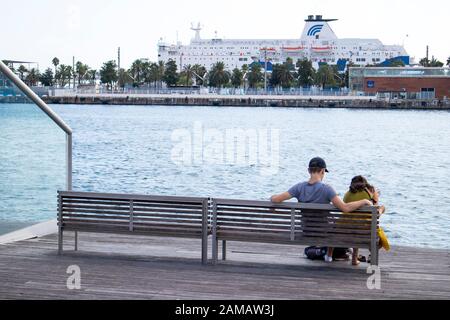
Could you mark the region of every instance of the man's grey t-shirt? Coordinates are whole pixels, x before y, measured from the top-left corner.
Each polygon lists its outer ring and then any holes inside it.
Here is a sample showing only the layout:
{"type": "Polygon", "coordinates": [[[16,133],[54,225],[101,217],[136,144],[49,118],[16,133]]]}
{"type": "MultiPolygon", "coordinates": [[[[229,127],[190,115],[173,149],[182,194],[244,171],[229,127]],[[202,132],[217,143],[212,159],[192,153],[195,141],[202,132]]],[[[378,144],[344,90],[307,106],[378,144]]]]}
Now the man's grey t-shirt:
{"type": "Polygon", "coordinates": [[[308,203],[329,204],[332,200],[337,194],[334,189],[330,186],[322,182],[318,182],[314,184],[309,184],[308,182],[304,182],[298,184],[294,186],[288,191],[291,196],[295,198],[301,203],[308,203]]]}

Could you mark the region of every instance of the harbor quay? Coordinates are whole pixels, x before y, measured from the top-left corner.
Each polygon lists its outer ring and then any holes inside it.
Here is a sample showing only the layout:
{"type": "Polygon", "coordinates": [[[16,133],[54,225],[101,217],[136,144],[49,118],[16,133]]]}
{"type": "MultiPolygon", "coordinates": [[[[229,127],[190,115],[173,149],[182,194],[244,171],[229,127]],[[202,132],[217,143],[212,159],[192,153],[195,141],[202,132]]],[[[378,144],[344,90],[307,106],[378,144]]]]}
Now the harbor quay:
{"type": "Polygon", "coordinates": [[[192,94],[188,95],[176,94],[78,94],[76,95],[48,96],[42,98],[46,103],[53,104],[109,105],[145,105],[190,106],[259,107],[282,107],[305,108],[356,108],[379,109],[415,109],[438,110],[450,110],[450,100],[444,100],[390,99],[378,99],[372,96],[306,96],[284,95],[202,95],[192,94]]]}

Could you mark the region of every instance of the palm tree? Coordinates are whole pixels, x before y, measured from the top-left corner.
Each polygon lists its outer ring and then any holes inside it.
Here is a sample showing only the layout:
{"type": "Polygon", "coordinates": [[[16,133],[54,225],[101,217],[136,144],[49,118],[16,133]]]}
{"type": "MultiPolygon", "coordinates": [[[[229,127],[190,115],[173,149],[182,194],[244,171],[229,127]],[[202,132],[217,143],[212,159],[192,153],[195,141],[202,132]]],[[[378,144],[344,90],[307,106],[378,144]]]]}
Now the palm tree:
{"type": "Polygon", "coordinates": [[[54,76],[53,72],[51,68],[47,68],[44,73],[41,74],[39,78],[39,80],[43,86],[48,87],[49,87],[53,86],[54,76]]]}
{"type": "Polygon", "coordinates": [[[143,59],[136,59],[132,64],[128,72],[130,76],[134,79],[134,86],[140,86],[143,82],[144,77],[145,79],[144,68],[145,66],[143,61],[141,60],[143,59]]]}
{"type": "Polygon", "coordinates": [[[124,89],[127,84],[131,84],[133,83],[133,79],[130,76],[127,70],[121,68],[118,73],[118,86],[124,89]]]}
{"type": "Polygon", "coordinates": [[[76,68],[75,72],[77,76],[78,80],[78,84],[80,85],[82,80],[84,80],[89,69],[90,69],[88,65],[81,63],[83,62],[78,61],[76,64],[75,68],[76,68]]]}
{"type": "Polygon", "coordinates": [[[142,82],[148,85],[152,82],[151,75],[151,64],[149,61],[145,60],[142,63],[142,82]]]}
{"type": "Polygon", "coordinates": [[[428,67],[430,63],[430,60],[426,58],[422,58],[419,62],[420,65],[424,67],[428,67]]]}
{"type": "Polygon", "coordinates": [[[17,71],[19,74],[20,79],[23,81],[25,78],[25,74],[27,74],[29,72],[25,66],[21,65],[20,66],[17,71]]]}
{"type": "Polygon", "coordinates": [[[425,67],[443,67],[444,65],[444,63],[440,61],[433,57],[432,58],[431,60],[424,58],[420,60],[419,64],[425,67]]]}
{"type": "Polygon", "coordinates": [[[298,82],[299,86],[305,87],[309,87],[310,86],[314,83],[315,73],[315,69],[314,69],[311,61],[305,58],[300,60],[298,60],[296,65],[298,69],[297,75],[298,77],[298,82]]]}
{"type": "Polygon", "coordinates": [[[433,57],[430,63],[430,66],[433,67],[443,67],[444,65],[444,63],[440,61],[433,57]]]}
{"type": "Polygon", "coordinates": [[[164,62],[160,61],[158,62],[157,71],[157,75],[156,80],[158,83],[158,87],[162,87],[163,78],[165,73],[165,66],[164,62]]]}
{"type": "Polygon", "coordinates": [[[176,86],[179,80],[178,66],[174,60],[171,59],[165,64],[163,80],[166,84],[167,86],[171,87],[176,86]]]}
{"type": "MultiPolygon", "coordinates": [[[[54,65],[55,69],[55,74],[54,72],[55,78],[57,73],[57,68],[60,63],[60,61],[56,56],[54,59],[53,57],[52,64],[54,65]]],[[[56,85],[56,80],[55,83],[56,85]]]]}
{"type": "Polygon", "coordinates": [[[322,90],[323,89],[328,85],[328,86],[332,86],[336,85],[335,76],[333,69],[328,65],[321,65],[318,70],[316,74],[316,84],[322,86],[322,90]]]}
{"type": "Polygon", "coordinates": [[[55,76],[55,79],[59,81],[60,86],[63,88],[65,87],[68,82],[69,84],[69,82],[72,77],[72,67],[67,65],[61,64],[57,70],[57,72],[55,76]]]}
{"type": "Polygon", "coordinates": [[[217,62],[217,63],[213,65],[209,75],[209,85],[213,87],[220,88],[229,83],[230,79],[230,75],[225,69],[225,64],[222,62],[217,62]]]}
{"type": "Polygon", "coordinates": [[[291,73],[292,70],[296,70],[291,59],[290,59],[281,65],[280,72],[280,83],[283,88],[289,88],[292,86],[292,82],[294,79],[293,75],[291,73]]]}
{"type": "Polygon", "coordinates": [[[203,86],[205,82],[206,78],[207,71],[205,67],[201,65],[197,64],[195,64],[192,68],[194,76],[195,76],[195,81],[196,85],[198,85],[203,86]]]}
{"type": "Polygon", "coordinates": [[[103,64],[103,65],[100,71],[101,82],[107,85],[110,90],[114,89],[113,88],[113,84],[118,81],[118,77],[117,66],[116,61],[112,60],[103,64]]]}
{"type": "Polygon", "coordinates": [[[236,68],[232,71],[232,75],[231,79],[232,85],[236,88],[238,88],[242,86],[244,78],[243,80],[244,73],[243,75],[243,73],[240,69],[236,68]]]}
{"type": "Polygon", "coordinates": [[[36,86],[39,80],[40,76],[40,74],[38,70],[34,68],[32,68],[27,75],[25,79],[26,83],[30,86],[36,86]]]}
{"type": "Polygon", "coordinates": [[[192,79],[194,75],[194,70],[192,66],[190,65],[185,65],[183,69],[184,76],[186,77],[186,86],[189,86],[191,83],[192,79]]]}
{"type": "Polygon", "coordinates": [[[248,72],[248,79],[249,87],[252,88],[257,88],[259,84],[263,81],[263,75],[261,71],[261,66],[260,64],[255,62],[256,63],[251,64],[250,68],[248,72]]]}
{"type": "Polygon", "coordinates": [[[87,71],[86,76],[85,75],[86,80],[88,80],[90,84],[94,84],[96,79],[97,71],[98,70],[96,70],[91,69],[87,71]]]}

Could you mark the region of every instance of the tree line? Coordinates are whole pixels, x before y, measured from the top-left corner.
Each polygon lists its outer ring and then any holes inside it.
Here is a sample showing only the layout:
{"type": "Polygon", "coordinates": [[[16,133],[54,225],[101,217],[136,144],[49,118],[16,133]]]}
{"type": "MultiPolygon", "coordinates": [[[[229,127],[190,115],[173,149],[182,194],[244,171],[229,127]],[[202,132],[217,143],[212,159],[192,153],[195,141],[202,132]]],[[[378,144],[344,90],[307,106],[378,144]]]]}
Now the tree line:
{"type": "MultiPolygon", "coordinates": [[[[321,64],[317,70],[313,66],[312,62],[306,59],[300,59],[295,62],[289,57],[285,62],[272,65],[272,70],[265,75],[263,66],[257,62],[227,71],[224,62],[217,62],[208,71],[204,66],[197,64],[184,66],[180,69],[176,62],[171,60],[166,63],[160,62],[152,62],[146,59],[136,59],[128,69],[118,68],[117,63],[113,60],[105,62],[98,71],[79,61],[73,66],[65,64],[61,64],[59,59],[55,57],[52,61],[53,68],[47,68],[42,74],[35,68],[28,69],[23,65],[13,71],[26,83],[31,86],[41,85],[48,86],[65,87],[70,84],[77,85],[94,85],[98,79],[110,89],[117,87],[124,88],[128,86],[137,87],[148,87],[161,88],[165,83],[168,87],[183,86],[206,86],[218,88],[249,88],[254,89],[267,87],[288,89],[294,87],[303,87],[318,86],[323,88],[336,87],[348,87],[349,75],[348,70],[344,73],[339,72],[336,65],[321,64]]],[[[424,58],[420,60],[419,65],[426,67],[443,67],[444,63],[439,61],[433,57],[431,60],[424,58]]],[[[396,60],[391,62],[390,67],[404,66],[402,61],[396,60]]],[[[450,57],[446,60],[446,65],[450,67],[450,57]]],[[[350,62],[347,67],[358,66],[350,62]]]]}

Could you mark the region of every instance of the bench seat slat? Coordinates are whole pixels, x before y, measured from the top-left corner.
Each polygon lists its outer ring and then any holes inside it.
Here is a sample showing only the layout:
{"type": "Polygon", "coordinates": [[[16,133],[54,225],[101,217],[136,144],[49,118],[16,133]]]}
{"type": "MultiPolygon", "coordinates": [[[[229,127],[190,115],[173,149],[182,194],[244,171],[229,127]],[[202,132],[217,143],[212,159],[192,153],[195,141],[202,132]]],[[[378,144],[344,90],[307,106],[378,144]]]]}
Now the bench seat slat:
{"type": "Polygon", "coordinates": [[[307,236],[299,234],[296,234],[294,241],[292,241],[289,233],[282,234],[277,232],[273,233],[254,233],[250,235],[245,232],[232,232],[228,231],[218,233],[218,240],[238,241],[267,242],[279,243],[282,240],[285,244],[308,245],[321,245],[323,244],[333,246],[346,246],[350,247],[357,246],[363,248],[369,247],[371,242],[367,238],[361,239],[354,239],[350,240],[345,237],[331,236],[333,237],[313,236],[307,236]]]}
{"type": "MultiPolygon", "coordinates": [[[[112,225],[125,226],[129,227],[130,222],[126,220],[122,221],[99,219],[98,220],[88,219],[73,218],[71,219],[65,219],[63,222],[64,225],[75,224],[97,225],[101,225],[105,224],[112,225]]],[[[201,229],[201,223],[183,223],[175,221],[168,221],[170,220],[159,223],[153,221],[143,222],[145,221],[134,222],[133,224],[136,226],[140,225],[141,227],[146,225],[151,226],[161,226],[181,228],[181,227],[192,228],[197,228],[201,229]]]]}
{"type": "MultiPolygon", "coordinates": [[[[361,238],[368,239],[370,235],[369,231],[352,230],[334,229],[329,229],[325,230],[321,229],[308,229],[304,230],[300,229],[296,229],[294,233],[299,233],[318,236],[322,236],[341,235],[348,237],[348,235],[351,235],[352,239],[361,238]]],[[[225,231],[236,231],[247,232],[251,234],[255,232],[262,233],[281,232],[291,233],[291,229],[286,227],[286,228],[267,226],[237,226],[221,225],[220,230],[219,228],[218,233],[225,231]]]]}
{"type": "MultiPolygon", "coordinates": [[[[130,215],[130,208],[127,208],[127,210],[108,210],[104,209],[100,210],[93,209],[63,208],[63,215],[73,213],[86,213],[112,215],[130,215]]],[[[144,216],[147,215],[151,215],[150,213],[154,212],[155,214],[171,216],[175,216],[178,214],[188,214],[194,217],[202,217],[202,211],[194,212],[195,211],[189,212],[173,210],[169,211],[169,210],[165,211],[155,210],[138,211],[140,210],[134,211],[133,209],[134,215],[138,216],[140,215],[144,216]]]]}
{"type": "MultiPolygon", "coordinates": [[[[108,228],[91,228],[87,227],[83,228],[83,232],[90,233],[116,234],[130,235],[147,236],[160,236],[164,237],[185,238],[192,238],[201,239],[203,233],[199,232],[184,232],[180,230],[175,230],[171,231],[171,229],[167,230],[153,229],[155,230],[135,230],[131,231],[127,228],[123,228],[119,229],[115,228],[112,229],[108,228]]],[[[73,228],[69,226],[64,230],[69,231],[80,231],[79,228],[73,228]]]]}
{"type": "MultiPolygon", "coordinates": [[[[130,222],[130,218],[125,216],[115,216],[93,215],[71,214],[69,215],[64,215],[67,219],[64,221],[71,221],[71,219],[76,219],[88,221],[98,221],[119,220],[124,221],[128,223],[130,222]]],[[[155,221],[156,222],[163,222],[184,223],[190,223],[201,224],[203,220],[199,219],[183,219],[178,216],[176,219],[170,218],[146,217],[139,217],[133,216],[133,223],[144,222],[142,223],[155,221]]]]}
{"type": "MultiPolygon", "coordinates": [[[[306,230],[311,232],[316,231],[323,231],[325,232],[338,230],[346,233],[363,234],[370,234],[371,231],[370,226],[348,225],[342,225],[338,224],[330,225],[312,225],[308,224],[307,226],[298,224],[294,225],[294,230],[306,230]]],[[[278,224],[259,222],[233,222],[217,220],[220,225],[219,229],[226,226],[227,227],[265,228],[268,229],[287,229],[291,230],[292,226],[293,225],[284,223],[282,224],[278,223],[278,224]]]]}

